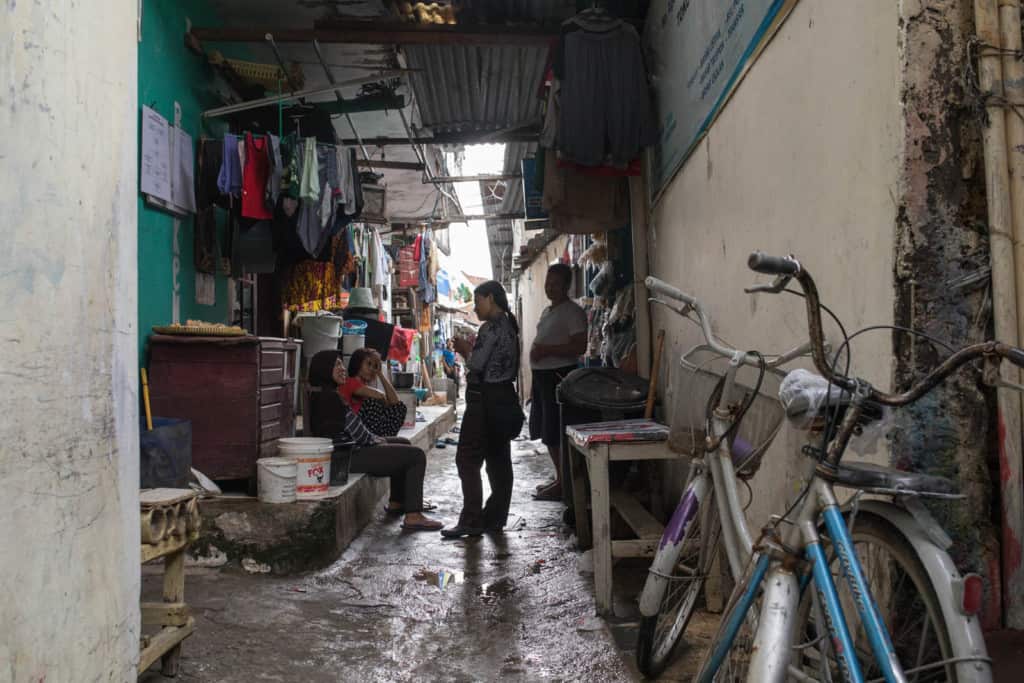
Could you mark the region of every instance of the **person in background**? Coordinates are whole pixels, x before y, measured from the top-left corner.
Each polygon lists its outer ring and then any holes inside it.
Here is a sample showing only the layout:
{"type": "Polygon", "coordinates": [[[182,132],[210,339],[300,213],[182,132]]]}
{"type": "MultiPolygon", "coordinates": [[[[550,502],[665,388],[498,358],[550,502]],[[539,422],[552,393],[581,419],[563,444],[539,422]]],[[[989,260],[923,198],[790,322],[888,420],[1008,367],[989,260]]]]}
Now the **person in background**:
{"type": "Polygon", "coordinates": [[[426,466],[426,456],[422,449],[410,445],[402,439],[390,439],[372,434],[342,399],[337,389],[348,380],[345,366],[337,351],[328,350],[317,353],[310,362],[309,381],[313,390],[310,403],[310,427],[314,436],[332,439],[336,445],[353,443],[357,446],[350,463],[350,472],[390,477],[390,494],[388,512],[394,514],[404,514],[403,529],[410,531],[436,531],[443,528],[443,524],[422,514],[425,509],[432,509],[423,502],[423,484],[426,466]]]}
{"type": "Polygon", "coordinates": [[[454,339],[449,339],[444,350],[442,352],[442,359],[445,376],[454,382],[456,400],[459,395],[459,378],[457,362],[455,354],[454,339]]]}
{"type": "Polygon", "coordinates": [[[573,275],[569,265],[557,263],[549,267],[544,284],[545,292],[551,303],[542,313],[537,326],[537,331],[530,353],[532,375],[531,408],[529,424],[531,439],[541,439],[547,448],[554,465],[555,477],[553,481],[541,485],[533,497],[539,500],[562,500],[560,409],[556,399],[556,390],[563,378],[577,367],[579,356],[586,352],[588,323],[585,311],[568,297],[573,275]]]}
{"type": "Polygon", "coordinates": [[[371,432],[379,436],[388,437],[396,436],[401,429],[407,413],[407,408],[398,395],[383,369],[380,355],[376,350],[365,348],[354,351],[347,367],[348,377],[346,382],[339,386],[339,393],[352,410],[356,413],[371,432]],[[379,383],[383,392],[371,385],[379,383]]]}
{"type": "Polygon", "coordinates": [[[463,418],[456,456],[456,461],[463,492],[463,506],[457,526],[440,532],[447,538],[481,535],[484,531],[501,532],[507,520],[513,488],[513,472],[511,460],[511,441],[521,430],[523,417],[514,383],[518,374],[520,345],[518,325],[510,309],[505,290],[497,281],[488,281],[478,286],[474,292],[475,312],[483,322],[474,343],[459,337],[454,342],[454,348],[465,360],[467,371],[466,409],[463,418]],[[485,464],[492,494],[484,505],[480,467],[485,464]]]}

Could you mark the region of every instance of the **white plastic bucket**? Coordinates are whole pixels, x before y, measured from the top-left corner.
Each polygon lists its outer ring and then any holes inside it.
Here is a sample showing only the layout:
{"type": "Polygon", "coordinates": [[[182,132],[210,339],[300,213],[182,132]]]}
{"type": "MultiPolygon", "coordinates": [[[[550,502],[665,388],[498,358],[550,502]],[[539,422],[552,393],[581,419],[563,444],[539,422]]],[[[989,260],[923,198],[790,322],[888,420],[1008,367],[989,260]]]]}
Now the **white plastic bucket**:
{"type": "Polygon", "coordinates": [[[365,347],[365,335],[361,334],[346,334],[342,336],[342,353],[344,357],[349,357],[357,350],[365,347]]]}
{"type": "Polygon", "coordinates": [[[406,406],[406,413],[402,427],[407,428],[415,427],[416,423],[416,408],[417,402],[415,392],[408,390],[396,390],[397,395],[406,406]]]}
{"type": "Polygon", "coordinates": [[[338,346],[338,340],[341,335],[341,327],[342,319],[334,316],[325,315],[323,316],[308,316],[301,318],[301,325],[303,342],[302,353],[308,359],[313,357],[319,352],[327,350],[336,350],[338,346]]]}
{"type": "Polygon", "coordinates": [[[257,460],[258,482],[258,495],[261,502],[278,504],[294,502],[296,498],[296,479],[297,467],[296,462],[293,458],[281,457],[271,457],[257,460]]]}
{"type": "Polygon", "coordinates": [[[283,457],[294,458],[296,465],[295,493],[298,500],[318,499],[326,496],[329,488],[331,455],[333,451],[333,443],[331,439],[306,437],[278,439],[279,454],[283,457]]]}

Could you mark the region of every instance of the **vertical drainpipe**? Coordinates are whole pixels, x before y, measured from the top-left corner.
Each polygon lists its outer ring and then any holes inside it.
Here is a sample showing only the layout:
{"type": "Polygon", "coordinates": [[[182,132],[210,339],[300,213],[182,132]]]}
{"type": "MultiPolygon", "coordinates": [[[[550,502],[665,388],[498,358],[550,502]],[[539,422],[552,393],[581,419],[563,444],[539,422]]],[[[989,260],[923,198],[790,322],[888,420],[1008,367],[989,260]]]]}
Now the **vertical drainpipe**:
{"type": "MultiPolygon", "coordinates": [[[[1014,278],[1017,288],[1017,343],[1024,339],[1024,300],[1019,291],[1024,285],[1024,117],[1024,62],[1022,58],[1021,0],[999,0],[1000,45],[1002,49],[1003,91],[1009,106],[1003,108],[1007,135],[1006,150],[1008,161],[1015,269],[1014,278]]],[[[1001,533],[1004,611],[1007,628],[1024,629],[1024,570],[1021,559],[1021,540],[1024,536],[1024,491],[1022,487],[1021,449],[1019,447],[1011,460],[1011,450],[1005,449],[1006,458],[1000,457],[1002,518],[1001,533]]],[[[1005,438],[1020,443],[1020,433],[1007,430],[1005,438]]]]}
{"type": "MultiPolygon", "coordinates": [[[[1006,117],[1002,101],[1005,97],[1000,53],[989,46],[1000,46],[999,17],[996,0],[974,0],[975,32],[982,44],[977,61],[981,92],[989,96],[986,107],[988,121],[982,132],[983,141],[992,281],[993,314],[996,339],[1018,345],[1016,278],[1010,186],[1006,139],[1006,117]]],[[[1001,547],[1003,570],[1004,617],[1008,624],[1019,617],[1021,596],[1011,597],[1021,591],[1011,586],[1011,577],[1019,576],[1020,542],[1015,530],[1019,525],[1021,506],[1021,407],[1019,395],[1008,389],[998,389],[997,396],[1002,513],[1001,547]]],[[[1004,362],[1002,369],[1003,380],[1016,382],[1018,373],[1004,362]]]]}

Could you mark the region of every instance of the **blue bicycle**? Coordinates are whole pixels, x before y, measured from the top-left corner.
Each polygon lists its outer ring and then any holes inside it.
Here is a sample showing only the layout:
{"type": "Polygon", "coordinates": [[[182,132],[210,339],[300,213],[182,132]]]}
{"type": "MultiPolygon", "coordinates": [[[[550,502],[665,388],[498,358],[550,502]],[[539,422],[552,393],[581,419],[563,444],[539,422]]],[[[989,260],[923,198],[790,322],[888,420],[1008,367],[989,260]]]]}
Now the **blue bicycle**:
{"type": "Polygon", "coordinates": [[[917,401],[960,367],[982,358],[988,383],[1019,389],[998,379],[1002,359],[1024,367],[1024,351],[998,342],[980,343],[958,350],[906,392],[896,394],[881,392],[863,380],[843,376],[826,357],[819,300],[814,281],[795,259],[754,253],[748,263],[753,270],[776,276],[774,284],[759,291],[780,292],[795,278],[806,299],[813,361],[822,376],[815,385],[794,392],[786,414],[803,412],[816,436],[804,450],[813,469],[804,490],[784,515],[773,517],[756,541],[727,606],[717,634],[700,667],[696,681],[864,681],[991,681],[991,667],[976,615],[981,599],[981,581],[976,575],[960,576],[946,552],[951,540],[923,507],[922,498],[958,498],[954,485],[946,479],[862,463],[842,462],[852,436],[881,417],[883,407],[899,408],[917,401]],[[858,492],[842,506],[833,487],[851,488],[858,492]],[[871,500],[860,499],[864,493],[875,494],[871,500]]]}

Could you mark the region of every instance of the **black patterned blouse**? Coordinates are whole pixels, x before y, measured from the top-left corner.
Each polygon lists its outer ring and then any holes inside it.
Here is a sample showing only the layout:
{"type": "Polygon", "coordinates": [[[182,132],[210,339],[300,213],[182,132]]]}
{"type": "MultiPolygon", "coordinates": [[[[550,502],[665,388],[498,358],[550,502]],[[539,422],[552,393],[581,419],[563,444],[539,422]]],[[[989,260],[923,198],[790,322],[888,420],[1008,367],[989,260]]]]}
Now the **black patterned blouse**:
{"type": "Polygon", "coordinates": [[[485,322],[480,329],[472,353],[466,363],[468,374],[467,380],[469,384],[506,382],[516,379],[518,372],[519,352],[519,336],[511,320],[503,314],[499,319],[485,322]]]}

